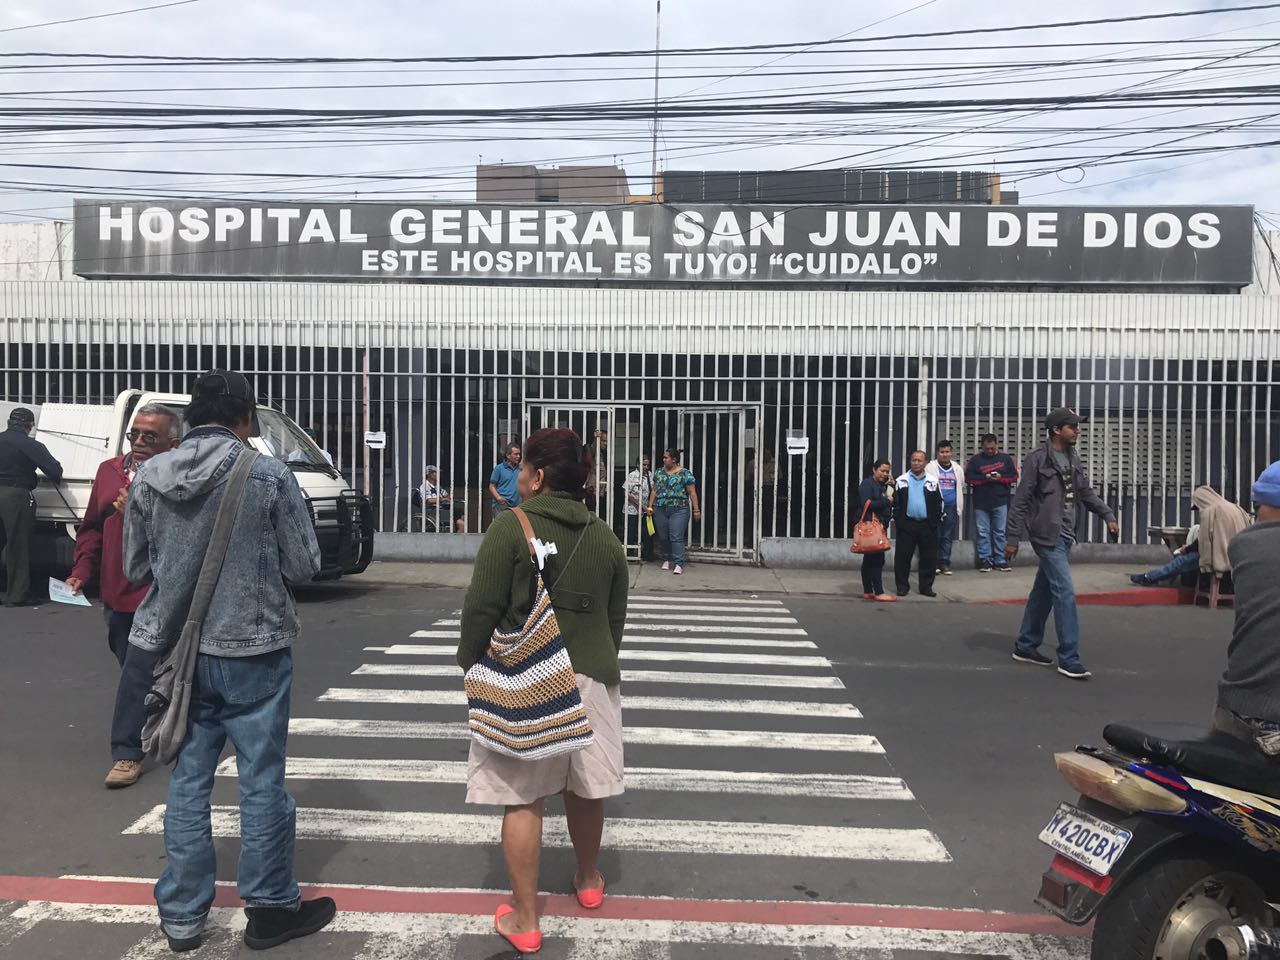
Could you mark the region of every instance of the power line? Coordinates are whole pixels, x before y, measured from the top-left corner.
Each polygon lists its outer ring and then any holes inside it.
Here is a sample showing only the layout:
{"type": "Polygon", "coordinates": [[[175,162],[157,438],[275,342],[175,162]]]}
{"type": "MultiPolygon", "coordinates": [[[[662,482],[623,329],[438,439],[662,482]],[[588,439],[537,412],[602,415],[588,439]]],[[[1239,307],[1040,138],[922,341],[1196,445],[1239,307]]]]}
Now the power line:
{"type": "Polygon", "coordinates": [[[110,18],[171,7],[181,6],[198,2],[200,0],[173,0],[169,2],[100,14],[5,28],[0,28],[0,33],[12,32],[110,18]]]}

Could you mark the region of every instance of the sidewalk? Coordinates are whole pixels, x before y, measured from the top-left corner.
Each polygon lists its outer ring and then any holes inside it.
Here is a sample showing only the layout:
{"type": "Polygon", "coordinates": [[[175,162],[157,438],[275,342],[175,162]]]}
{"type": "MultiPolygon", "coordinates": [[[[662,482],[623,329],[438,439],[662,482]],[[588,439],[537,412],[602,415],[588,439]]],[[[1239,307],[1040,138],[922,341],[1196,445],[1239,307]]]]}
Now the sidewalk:
{"type": "MultiPolygon", "coordinates": [[[[805,595],[862,598],[861,581],[856,571],[780,569],[722,564],[693,564],[679,577],[661,570],[659,564],[633,564],[632,594],[682,594],[805,595]]],[[[936,600],[916,595],[916,578],[912,576],[912,594],[902,602],[1020,603],[1026,599],[1036,574],[1035,566],[1020,566],[1008,573],[981,573],[971,569],[958,570],[951,577],[938,576],[935,582],[936,600]]],[[[1079,602],[1124,605],[1175,604],[1181,601],[1177,589],[1135,588],[1129,581],[1129,575],[1139,571],[1129,565],[1085,563],[1072,567],[1079,602]]],[[[468,563],[419,563],[378,561],[353,580],[373,583],[466,589],[470,581],[472,566],[468,563]]]]}

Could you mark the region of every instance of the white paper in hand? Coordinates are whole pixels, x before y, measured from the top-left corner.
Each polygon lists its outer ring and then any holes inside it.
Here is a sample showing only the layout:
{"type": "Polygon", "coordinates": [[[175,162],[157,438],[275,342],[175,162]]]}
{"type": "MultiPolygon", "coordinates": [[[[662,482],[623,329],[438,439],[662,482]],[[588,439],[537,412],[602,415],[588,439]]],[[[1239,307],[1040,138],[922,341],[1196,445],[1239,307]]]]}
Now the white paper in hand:
{"type": "Polygon", "coordinates": [[[71,588],[66,582],[50,577],[48,586],[50,599],[56,602],[82,606],[92,606],[91,602],[82,595],[77,595],[73,593],[71,588]]]}

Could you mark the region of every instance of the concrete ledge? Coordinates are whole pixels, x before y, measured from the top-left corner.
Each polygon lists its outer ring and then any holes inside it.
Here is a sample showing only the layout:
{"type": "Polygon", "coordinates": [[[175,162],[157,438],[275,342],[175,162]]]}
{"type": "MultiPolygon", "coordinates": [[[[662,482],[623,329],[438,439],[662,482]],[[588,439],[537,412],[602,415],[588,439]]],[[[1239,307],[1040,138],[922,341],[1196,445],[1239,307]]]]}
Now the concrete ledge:
{"type": "Polygon", "coordinates": [[[374,552],[376,561],[394,561],[456,563],[473,563],[483,540],[483,534],[431,533],[378,533],[375,537],[374,552]]]}
{"type": "MultiPolygon", "coordinates": [[[[849,552],[850,540],[784,538],[766,538],[761,541],[760,551],[762,563],[767,567],[778,569],[861,569],[861,557],[849,552]]],[[[1072,563],[1102,563],[1131,564],[1140,568],[1150,568],[1168,563],[1170,556],[1168,549],[1161,545],[1082,543],[1072,549],[1072,563]]],[[[970,569],[974,566],[975,548],[973,542],[955,542],[952,552],[952,566],[957,569],[970,569]]],[[[1037,565],[1037,558],[1030,544],[1024,542],[1013,565],[1019,567],[1033,567],[1037,565]]],[[[887,565],[892,568],[894,551],[889,550],[887,565]]]]}
{"type": "MultiPolygon", "coordinates": [[[[482,534],[380,533],[375,537],[375,559],[379,561],[410,562],[473,563],[483,539],[482,534]]],[[[849,553],[849,540],[786,538],[765,538],[760,543],[761,563],[768,568],[789,569],[858,570],[861,565],[861,557],[849,553]]],[[[1148,569],[1168,562],[1170,552],[1161,545],[1138,545],[1095,543],[1083,543],[1072,551],[1072,563],[1099,563],[1130,564],[1139,569],[1148,569]]],[[[974,543],[958,542],[953,545],[952,564],[957,570],[972,568],[974,560],[974,543]]],[[[1021,567],[1034,567],[1038,561],[1030,545],[1024,543],[1013,565],[1021,567]]],[[[891,549],[886,562],[892,567],[894,553],[891,549]]]]}

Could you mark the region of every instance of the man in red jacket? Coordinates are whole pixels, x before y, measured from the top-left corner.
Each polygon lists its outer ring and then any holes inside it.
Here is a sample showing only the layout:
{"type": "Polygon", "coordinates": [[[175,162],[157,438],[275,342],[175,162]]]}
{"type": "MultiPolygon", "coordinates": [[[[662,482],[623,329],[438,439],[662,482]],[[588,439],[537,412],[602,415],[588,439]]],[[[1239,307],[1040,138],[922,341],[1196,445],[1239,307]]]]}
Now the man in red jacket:
{"type": "Polygon", "coordinates": [[[123,520],[129,485],[138,466],[151,456],[177,447],[180,437],[178,414],[159,404],[149,404],[139,409],[127,437],[132,447],[129,454],[102,462],[97,472],[85,516],[78,530],[73,571],[67,582],[76,594],[89,582],[98,576],[108,632],[108,645],[121,666],[111,730],[112,767],[104,783],[109,788],[128,787],[137,781],[143,772],[141,734],[145,698],[150,689],[156,655],[128,644],[134,614],[149,590],[146,585],[137,586],[126,580],[123,570],[123,520]]]}

